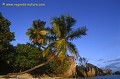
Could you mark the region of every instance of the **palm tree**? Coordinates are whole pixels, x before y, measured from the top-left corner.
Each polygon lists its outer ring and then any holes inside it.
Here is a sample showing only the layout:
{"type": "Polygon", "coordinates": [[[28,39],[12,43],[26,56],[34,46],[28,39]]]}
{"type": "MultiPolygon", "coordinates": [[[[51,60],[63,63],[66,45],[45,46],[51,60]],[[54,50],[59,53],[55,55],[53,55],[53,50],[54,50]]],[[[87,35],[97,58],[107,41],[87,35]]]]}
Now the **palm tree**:
{"type": "Polygon", "coordinates": [[[42,42],[38,42],[38,40],[42,40],[40,39],[47,40],[43,37],[49,37],[50,42],[49,43],[46,48],[45,48],[43,52],[43,56],[50,55],[48,61],[47,61],[44,63],[38,65],[30,69],[20,73],[15,73],[12,75],[17,74],[15,75],[20,74],[32,71],[33,70],[49,63],[54,57],[54,55],[57,55],[60,60],[62,61],[66,58],[68,51],[66,50],[68,50],[76,57],[80,56],[79,55],[76,47],[71,41],[77,38],[79,38],[84,35],[86,35],[86,31],[87,31],[86,27],[77,28],[77,30],[74,30],[73,27],[76,22],[75,19],[68,15],[69,16],[62,16],[58,18],[57,17],[53,18],[51,22],[52,26],[51,30],[49,27],[49,31],[51,31],[51,34],[47,35],[49,34],[47,34],[48,30],[46,31],[44,28],[45,22],[39,20],[37,21],[33,21],[33,27],[28,30],[27,35],[30,36],[30,40],[31,40],[35,43],[39,44],[43,44],[42,42]],[[44,33],[43,36],[41,31],[45,31],[45,35],[44,33]],[[36,39],[36,41],[33,40],[36,39]]]}
{"type": "Polygon", "coordinates": [[[59,59],[63,61],[66,56],[67,56],[68,52],[67,50],[69,50],[74,56],[75,57],[77,58],[79,55],[76,47],[71,41],[77,38],[79,38],[84,35],[86,35],[86,31],[87,31],[86,27],[77,28],[77,30],[74,30],[73,27],[76,22],[75,19],[68,15],[66,16],[62,16],[58,18],[56,17],[52,19],[51,24],[52,24],[51,35],[56,37],[56,40],[51,42],[51,43],[45,50],[43,54],[45,55],[47,54],[48,56],[48,53],[52,53],[48,51],[52,51],[51,50],[55,52],[51,52],[56,54],[54,55],[57,55],[59,59]]]}
{"type": "Polygon", "coordinates": [[[26,34],[28,37],[29,35],[29,38],[34,44],[39,46],[40,48],[41,45],[45,45],[46,43],[46,39],[45,39],[47,35],[47,29],[43,26],[45,26],[46,22],[40,20],[36,20],[34,21],[33,22],[32,27],[29,29],[28,30],[26,34]]]}

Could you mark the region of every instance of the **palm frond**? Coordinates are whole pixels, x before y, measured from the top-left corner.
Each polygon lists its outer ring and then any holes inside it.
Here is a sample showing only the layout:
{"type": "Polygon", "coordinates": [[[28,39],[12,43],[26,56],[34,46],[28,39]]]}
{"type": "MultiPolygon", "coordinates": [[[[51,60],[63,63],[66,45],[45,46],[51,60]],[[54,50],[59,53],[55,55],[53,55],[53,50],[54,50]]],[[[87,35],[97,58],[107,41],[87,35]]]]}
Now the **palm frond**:
{"type": "Polygon", "coordinates": [[[57,37],[56,39],[56,36],[46,36],[46,39],[48,44],[52,42],[56,41],[57,37]]]}
{"type": "Polygon", "coordinates": [[[57,38],[58,36],[58,39],[61,35],[61,32],[59,26],[55,23],[53,23],[53,30],[57,38]]]}
{"type": "Polygon", "coordinates": [[[46,36],[48,32],[48,31],[43,29],[43,30],[38,31],[38,35],[39,34],[43,36],[46,36]]]}
{"type": "Polygon", "coordinates": [[[67,39],[73,40],[74,39],[79,38],[84,35],[86,35],[86,31],[87,31],[86,27],[84,27],[80,28],[76,29],[78,30],[72,31],[67,35],[67,39]]]}
{"type": "Polygon", "coordinates": [[[54,17],[52,20],[51,25],[52,23],[53,29],[52,27],[53,31],[53,32],[56,36],[57,37],[59,38],[61,36],[60,23],[60,18],[54,17]]]}
{"type": "Polygon", "coordinates": [[[53,53],[58,56],[58,59],[62,61],[66,58],[67,54],[66,56],[67,53],[65,52],[67,52],[66,43],[65,39],[60,39],[62,40],[58,40],[53,42],[44,49],[43,55],[44,57],[50,55],[52,53],[53,53]]]}
{"type": "Polygon", "coordinates": [[[66,21],[67,31],[69,32],[70,31],[72,26],[76,23],[76,20],[69,15],[66,16],[66,21]]]}
{"type": "Polygon", "coordinates": [[[54,45],[54,42],[52,43],[45,48],[42,54],[44,58],[45,57],[46,57],[52,53],[54,53],[54,51],[52,49],[54,45]]]}
{"type": "Polygon", "coordinates": [[[26,33],[27,36],[29,36],[29,38],[31,41],[34,37],[35,38],[36,35],[35,30],[34,28],[32,28],[28,29],[28,31],[26,33]]]}
{"type": "Polygon", "coordinates": [[[58,56],[57,54],[59,60],[63,61],[66,57],[67,56],[66,53],[67,51],[66,50],[68,49],[64,48],[62,49],[58,52],[58,56]]]}
{"type": "Polygon", "coordinates": [[[33,21],[33,23],[32,27],[34,27],[36,29],[43,29],[46,23],[46,22],[40,20],[37,20],[33,21]]]}
{"type": "Polygon", "coordinates": [[[57,55],[60,60],[62,61],[66,58],[67,54],[67,50],[66,45],[67,47],[66,39],[62,39],[58,41],[57,42],[55,46],[57,51],[58,51],[57,55]]]}
{"type": "Polygon", "coordinates": [[[67,29],[65,19],[66,19],[65,16],[60,16],[62,17],[56,18],[56,17],[52,19],[53,30],[55,33],[55,34],[58,38],[65,37],[66,33],[67,33],[66,30],[67,29]]]}
{"type": "Polygon", "coordinates": [[[66,47],[66,39],[62,39],[55,41],[55,47],[57,51],[58,49],[58,51],[64,48],[65,45],[66,47]]]}
{"type": "Polygon", "coordinates": [[[79,56],[79,55],[78,51],[76,47],[73,43],[69,42],[68,41],[67,46],[68,49],[71,53],[72,55],[73,53],[74,57],[78,58],[79,56]]]}

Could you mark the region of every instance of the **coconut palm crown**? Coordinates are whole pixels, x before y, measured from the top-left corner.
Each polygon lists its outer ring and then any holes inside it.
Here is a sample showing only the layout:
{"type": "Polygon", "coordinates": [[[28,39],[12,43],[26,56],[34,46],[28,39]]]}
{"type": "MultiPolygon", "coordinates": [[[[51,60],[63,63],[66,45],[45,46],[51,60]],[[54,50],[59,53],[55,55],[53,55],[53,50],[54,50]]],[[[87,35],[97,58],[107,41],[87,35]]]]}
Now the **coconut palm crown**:
{"type": "Polygon", "coordinates": [[[45,27],[46,22],[40,20],[37,20],[33,21],[32,27],[29,29],[28,30],[26,33],[26,35],[28,35],[30,40],[35,44],[38,45],[45,45],[46,43],[46,39],[45,39],[47,35],[47,29],[45,27]]]}
{"type": "Polygon", "coordinates": [[[55,51],[51,53],[53,53],[58,56],[58,58],[61,60],[65,60],[63,59],[67,56],[68,52],[69,49],[69,52],[73,54],[76,59],[79,55],[79,54],[76,47],[71,41],[75,39],[79,38],[84,35],[86,35],[86,31],[87,31],[86,27],[77,28],[77,30],[74,30],[73,27],[76,22],[76,20],[69,15],[65,16],[62,16],[53,18],[51,21],[52,26],[51,31],[51,36],[54,37],[52,36],[56,37],[56,39],[50,43],[46,49],[45,49],[43,54],[46,55],[50,55],[48,54],[52,52],[49,51],[55,51]]]}

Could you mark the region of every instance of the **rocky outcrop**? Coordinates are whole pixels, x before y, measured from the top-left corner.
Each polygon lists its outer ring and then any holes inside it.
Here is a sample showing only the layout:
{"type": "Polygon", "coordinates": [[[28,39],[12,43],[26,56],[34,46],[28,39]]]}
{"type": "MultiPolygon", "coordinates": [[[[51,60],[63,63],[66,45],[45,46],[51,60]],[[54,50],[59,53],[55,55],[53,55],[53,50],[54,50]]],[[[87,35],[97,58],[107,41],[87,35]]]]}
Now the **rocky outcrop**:
{"type": "Polygon", "coordinates": [[[86,67],[82,66],[77,66],[77,75],[81,77],[94,77],[96,75],[96,71],[93,65],[88,63],[87,65],[86,63],[86,67]]]}
{"type": "Polygon", "coordinates": [[[102,69],[97,67],[98,66],[94,66],[94,67],[96,71],[96,75],[94,76],[99,76],[103,75],[103,70],[102,69]]]}
{"type": "Polygon", "coordinates": [[[120,71],[117,71],[112,74],[114,75],[120,75],[120,71]]]}
{"type": "Polygon", "coordinates": [[[77,69],[77,75],[81,77],[93,77],[98,76],[103,74],[103,73],[102,69],[98,68],[98,67],[93,65],[89,63],[88,64],[87,62],[86,67],[82,66],[77,66],[77,67],[76,71],[77,69]]]}
{"type": "Polygon", "coordinates": [[[103,75],[112,75],[112,70],[110,69],[105,69],[107,70],[103,70],[103,75]]]}
{"type": "Polygon", "coordinates": [[[70,56],[67,61],[71,62],[70,63],[70,65],[68,69],[68,70],[61,74],[56,74],[56,76],[68,78],[72,78],[76,76],[76,64],[75,60],[73,56],[70,56]]]}
{"type": "Polygon", "coordinates": [[[82,67],[78,66],[77,67],[76,72],[77,70],[77,75],[80,77],[87,77],[87,72],[86,74],[87,71],[84,67],[80,66],[82,67]]]}

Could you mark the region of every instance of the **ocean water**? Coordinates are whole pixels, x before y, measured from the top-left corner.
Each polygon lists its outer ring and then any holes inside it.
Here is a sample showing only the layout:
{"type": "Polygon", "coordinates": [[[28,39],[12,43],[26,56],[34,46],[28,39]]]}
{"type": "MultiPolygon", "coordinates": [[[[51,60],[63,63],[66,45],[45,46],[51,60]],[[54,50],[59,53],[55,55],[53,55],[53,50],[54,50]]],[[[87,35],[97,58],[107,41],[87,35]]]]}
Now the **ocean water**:
{"type": "Polygon", "coordinates": [[[120,79],[120,75],[112,75],[110,76],[101,76],[88,78],[78,78],[81,79],[120,79]]]}

